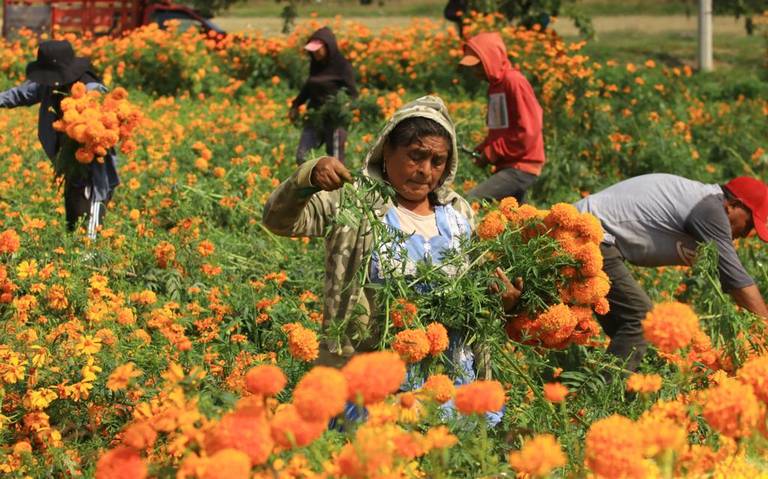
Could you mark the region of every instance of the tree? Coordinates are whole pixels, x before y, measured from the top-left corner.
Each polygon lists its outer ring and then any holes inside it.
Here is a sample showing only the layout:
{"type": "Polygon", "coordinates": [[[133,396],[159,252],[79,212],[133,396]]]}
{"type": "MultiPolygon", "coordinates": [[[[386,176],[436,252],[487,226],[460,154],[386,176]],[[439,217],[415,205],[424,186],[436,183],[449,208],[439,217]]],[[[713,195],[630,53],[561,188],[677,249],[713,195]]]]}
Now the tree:
{"type": "MultiPolygon", "coordinates": [[[[196,10],[202,15],[207,18],[210,18],[214,16],[218,13],[227,9],[236,3],[243,1],[244,0],[187,0],[183,2],[196,10]]],[[[155,3],[162,3],[162,0],[155,0],[155,3]]]]}
{"type": "Polygon", "coordinates": [[[498,12],[504,15],[507,19],[527,28],[531,28],[537,24],[544,28],[548,27],[551,17],[565,15],[572,19],[582,35],[592,36],[594,32],[590,18],[582,12],[575,6],[576,0],[468,0],[469,9],[484,13],[491,13],[498,12]]]}

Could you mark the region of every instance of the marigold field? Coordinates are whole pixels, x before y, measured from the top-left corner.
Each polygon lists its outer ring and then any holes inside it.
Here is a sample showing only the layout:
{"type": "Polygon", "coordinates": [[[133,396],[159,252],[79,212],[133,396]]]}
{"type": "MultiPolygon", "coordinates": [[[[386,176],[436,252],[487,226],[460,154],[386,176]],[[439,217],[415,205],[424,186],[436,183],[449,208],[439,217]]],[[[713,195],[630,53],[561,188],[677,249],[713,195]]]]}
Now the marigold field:
{"type": "MultiPolygon", "coordinates": [[[[90,56],[110,88],[123,87],[143,117],[119,159],[121,180],[98,238],[66,233],[61,189],[36,137],[37,108],[0,110],[0,474],[4,477],[194,478],[703,477],[768,477],[768,355],[762,323],[734,306],[720,289],[711,249],[701,249],[696,267],[636,270],[656,305],[643,325],[651,347],[638,373],[627,376],[605,353],[606,342],[589,309],[601,309],[601,258],[579,259],[569,276],[584,279],[541,316],[537,327],[524,317],[485,333],[490,338],[493,379],[458,387],[437,369],[419,390],[398,393],[409,363],[430,360],[448,344],[439,322],[415,297],[394,300],[391,318],[406,327],[414,321],[427,329],[406,329],[392,338],[392,350],[357,356],[341,370],[312,366],[322,334],[323,239],[277,238],[261,224],[262,207],[272,190],[292,173],[299,130],[287,120],[289,104],[307,73],[302,41],[321,24],[314,21],[281,38],[230,35],[222,39],[147,27],[119,39],[70,38],[79,54],[90,56]],[[368,419],[361,424],[337,418],[349,401],[366,407],[368,419]],[[503,408],[502,423],[489,428],[482,414],[503,408]]],[[[501,29],[512,60],[532,81],[545,112],[545,140],[548,162],[530,197],[536,209],[505,205],[480,209],[482,235],[494,238],[518,222],[537,218],[551,231],[565,228],[566,204],[623,178],[649,172],[669,172],[713,183],[744,174],[768,178],[768,99],[739,91],[707,87],[689,67],[666,66],[649,60],[632,64],[598,63],[581,53],[584,43],[567,43],[551,32],[516,30],[493,17],[473,19],[473,31],[501,29]]],[[[462,143],[473,145],[484,137],[484,87],[462,79],[455,65],[462,47],[453,29],[428,19],[378,33],[338,19],[330,23],[359,75],[361,96],[352,114],[347,160],[356,169],[386,118],[405,102],[428,93],[439,94],[448,105],[462,143]]],[[[26,63],[35,57],[36,38],[0,42],[0,88],[22,82],[26,63]]],[[[768,290],[766,250],[757,240],[746,239],[737,246],[744,263],[764,292],[768,290]]],[[[455,189],[465,191],[487,175],[463,156],[455,189]]],[[[567,234],[550,238],[568,251],[567,234]]]]}

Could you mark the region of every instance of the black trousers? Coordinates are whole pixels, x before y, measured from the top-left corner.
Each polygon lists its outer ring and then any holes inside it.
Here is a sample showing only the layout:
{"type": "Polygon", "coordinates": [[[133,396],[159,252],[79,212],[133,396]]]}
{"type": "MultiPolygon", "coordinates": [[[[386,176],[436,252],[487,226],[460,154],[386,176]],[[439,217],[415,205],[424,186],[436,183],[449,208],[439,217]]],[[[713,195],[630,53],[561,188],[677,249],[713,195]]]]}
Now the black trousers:
{"type": "Polygon", "coordinates": [[[85,225],[90,237],[95,238],[98,227],[103,224],[103,220],[105,215],[107,202],[96,201],[93,193],[90,187],[84,186],[76,186],[66,182],[64,187],[65,207],[67,225],[68,231],[74,231],[81,221],[85,221],[85,225]]]}
{"type": "Polygon", "coordinates": [[[598,316],[598,320],[606,334],[611,340],[608,348],[608,352],[626,361],[626,368],[632,371],[636,370],[647,348],[647,344],[643,335],[642,322],[652,307],[652,303],[649,297],[629,271],[619,250],[614,246],[602,244],[601,249],[604,260],[604,270],[612,283],[607,297],[610,307],[609,313],[603,316],[598,316]]]}
{"type": "Polygon", "coordinates": [[[515,168],[506,168],[497,172],[479,184],[468,193],[467,197],[471,199],[498,200],[511,196],[516,198],[519,204],[524,204],[527,190],[531,187],[537,178],[537,176],[520,170],[515,168]]]}
{"type": "Polygon", "coordinates": [[[326,153],[330,156],[336,157],[343,163],[345,160],[345,147],[347,136],[347,131],[343,128],[330,128],[319,131],[310,126],[305,126],[302,131],[296,154],[296,160],[298,164],[302,164],[306,160],[306,156],[311,150],[324,144],[326,153]]]}

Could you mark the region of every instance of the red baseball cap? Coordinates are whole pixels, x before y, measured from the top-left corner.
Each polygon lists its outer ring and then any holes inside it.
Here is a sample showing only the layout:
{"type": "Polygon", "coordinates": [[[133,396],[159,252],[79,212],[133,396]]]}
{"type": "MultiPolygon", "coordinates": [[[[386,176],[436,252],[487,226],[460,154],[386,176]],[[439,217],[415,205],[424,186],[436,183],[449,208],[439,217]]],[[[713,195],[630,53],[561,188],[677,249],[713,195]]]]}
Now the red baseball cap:
{"type": "Polygon", "coordinates": [[[725,184],[725,188],[731,193],[751,211],[755,230],[761,240],[768,242],[768,185],[758,179],[752,177],[742,176],[733,179],[725,184]]]}

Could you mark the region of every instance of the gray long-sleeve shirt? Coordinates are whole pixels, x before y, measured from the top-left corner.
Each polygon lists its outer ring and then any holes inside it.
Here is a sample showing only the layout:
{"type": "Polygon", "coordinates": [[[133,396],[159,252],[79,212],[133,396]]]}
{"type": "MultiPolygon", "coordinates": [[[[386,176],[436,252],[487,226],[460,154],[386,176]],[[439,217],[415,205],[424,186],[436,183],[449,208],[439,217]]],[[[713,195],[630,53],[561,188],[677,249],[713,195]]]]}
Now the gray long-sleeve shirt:
{"type": "MultiPolygon", "coordinates": [[[[55,158],[61,146],[63,134],[54,130],[53,124],[57,119],[57,113],[53,107],[56,101],[54,88],[27,81],[20,85],[0,93],[0,108],[13,108],[21,106],[31,106],[39,103],[40,107],[38,119],[38,137],[44,151],[51,160],[55,158]]],[[[111,149],[104,159],[103,163],[95,161],[91,163],[90,178],[96,200],[101,201],[107,200],[111,195],[111,191],[120,183],[116,168],[117,160],[116,153],[111,149]]],[[[98,90],[102,92],[108,91],[103,84],[97,82],[86,83],[87,90],[98,90]]]]}
{"type": "Polygon", "coordinates": [[[670,174],[648,174],[623,181],[575,203],[577,210],[595,215],[601,221],[605,234],[604,242],[615,245],[630,263],[642,266],[691,265],[694,259],[697,245],[702,242],[714,241],[719,251],[719,275],[724,289],[728,291],[752,285],[754,281],[744,268],[734,248],[730,223],[723,205],[724,196],[721,186],[713,184],[705,184],[670,174]]]}

